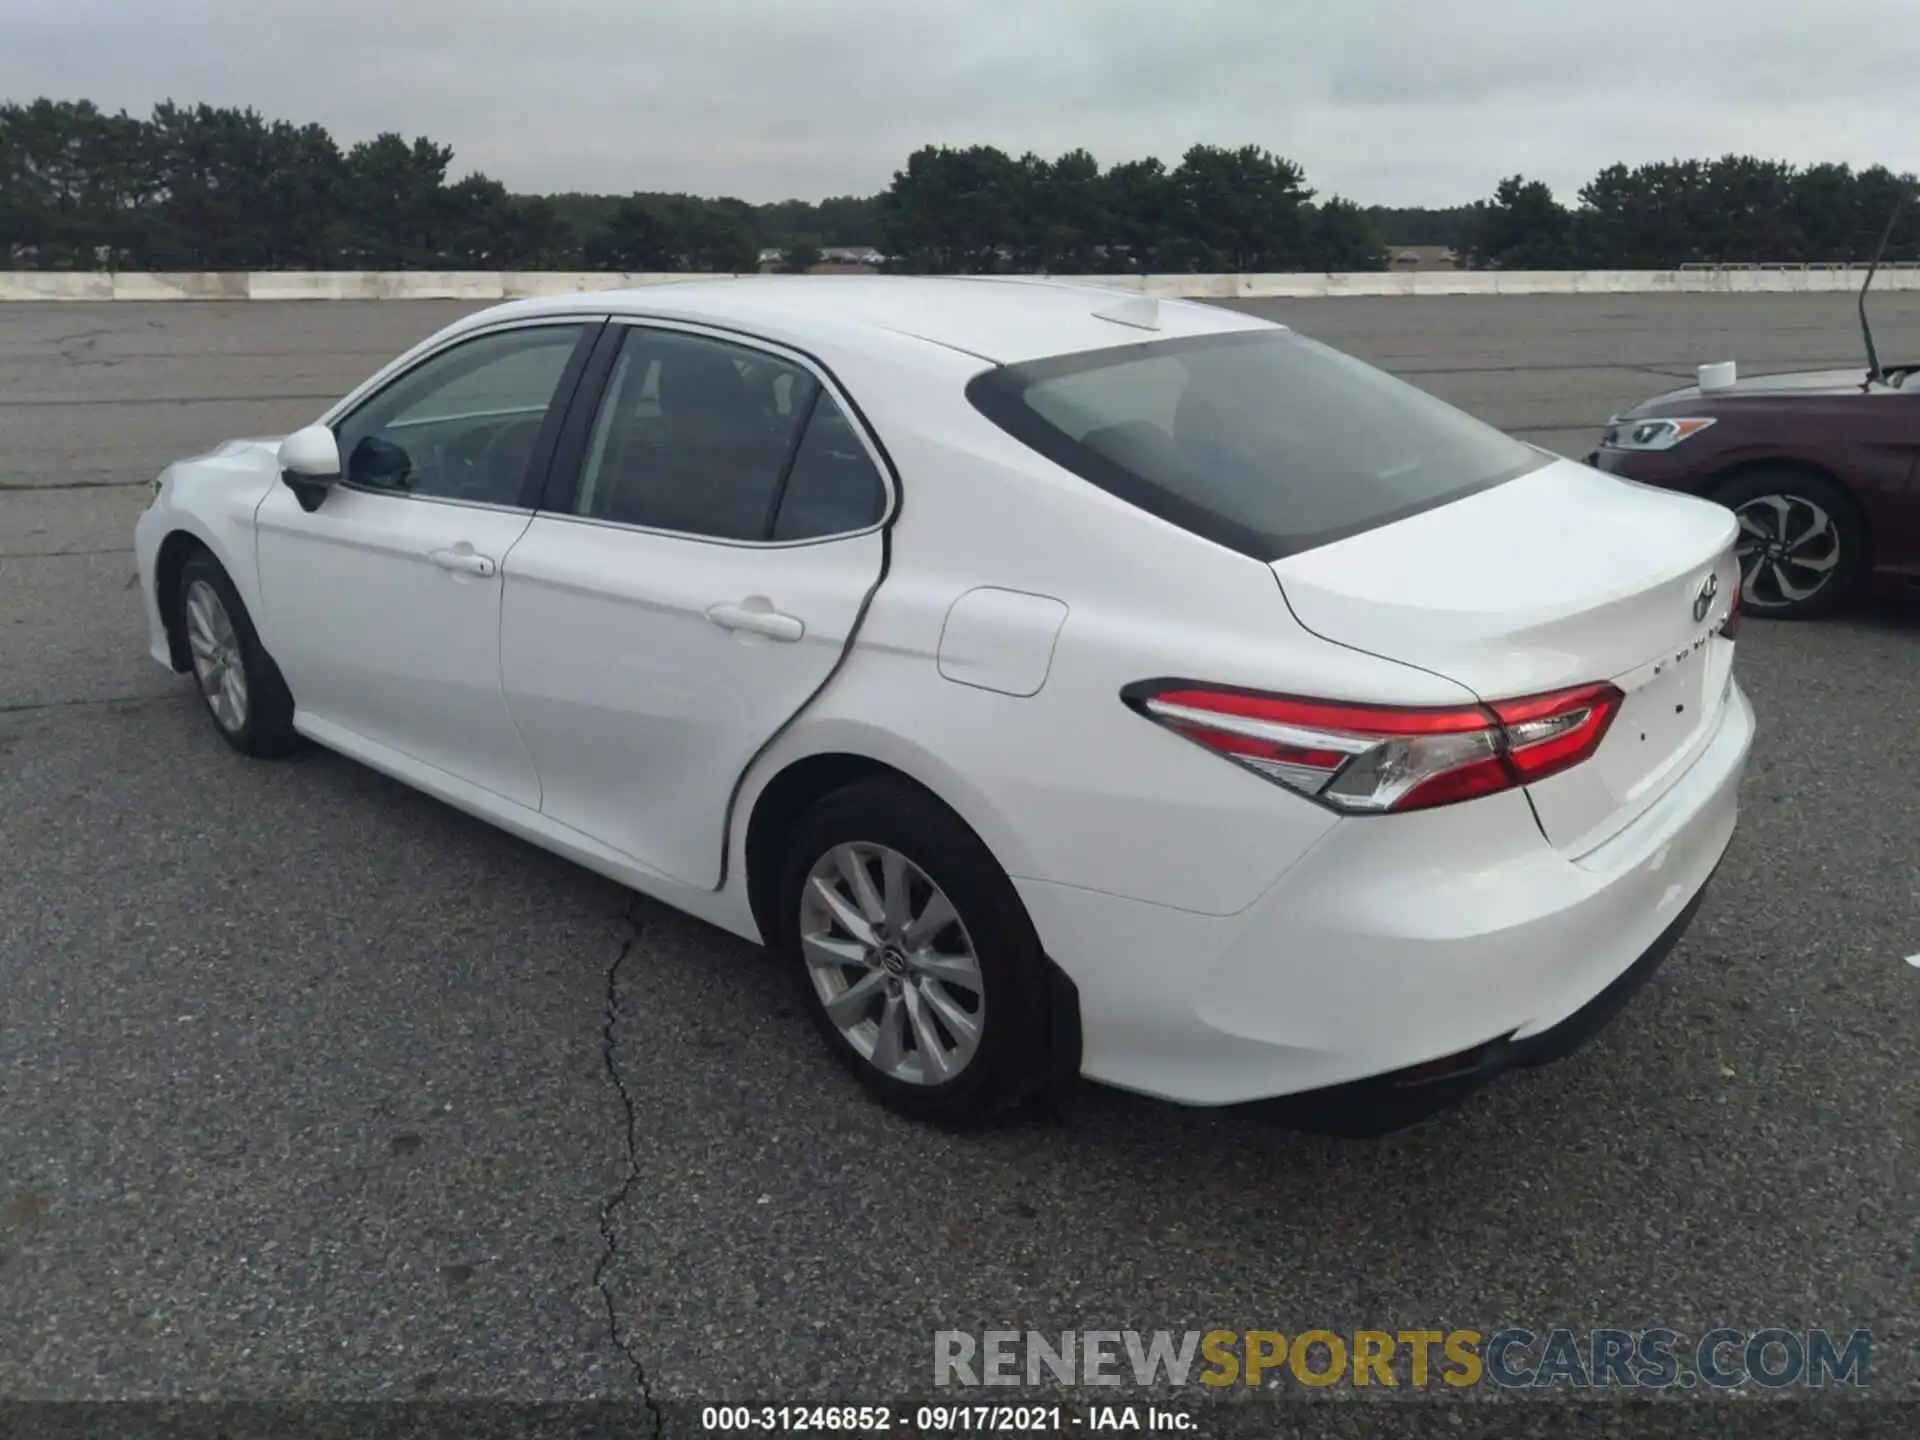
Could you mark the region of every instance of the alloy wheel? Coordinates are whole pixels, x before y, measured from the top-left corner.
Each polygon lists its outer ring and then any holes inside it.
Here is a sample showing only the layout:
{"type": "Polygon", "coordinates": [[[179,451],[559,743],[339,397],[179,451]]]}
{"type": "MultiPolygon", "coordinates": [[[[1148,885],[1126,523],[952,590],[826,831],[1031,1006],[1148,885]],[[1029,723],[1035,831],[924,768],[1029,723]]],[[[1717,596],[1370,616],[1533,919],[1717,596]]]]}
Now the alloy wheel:
{"type": "Polygon", "coordinates": [[[830,1021],[860,1056],[886,1076],[917,1086],[941,1085],[956,1079],[977,1054],[985,1025],[985,987],[978,958],[961,917],[944,891],[909,858],[883,845],[855,841],[831,847],[811,868],[801,893],[799,938],[810,981],[830,1021]]]}
{"type": "Polygon", "coordinates": [[[1735,550],[1742,569],[1741,603],[1751,609],[1784,609],[1811,600],[1830,583],[1842,558],[1840,528],[1827,510],[1813,502],[1792,494],[1767,494],[1743,502],[1735,511],[1740,528],[1735,550]]]}
{"type": "Polygon", "coordinates": [[[230,734],[237,733],[246,725],[248,697],[247,678],[239,640],[226,608],[215,589],[204,580],[195,579],[188,588],[185,603],[188,642],[195,674],[203,694],[217,724],[230,734]]]}

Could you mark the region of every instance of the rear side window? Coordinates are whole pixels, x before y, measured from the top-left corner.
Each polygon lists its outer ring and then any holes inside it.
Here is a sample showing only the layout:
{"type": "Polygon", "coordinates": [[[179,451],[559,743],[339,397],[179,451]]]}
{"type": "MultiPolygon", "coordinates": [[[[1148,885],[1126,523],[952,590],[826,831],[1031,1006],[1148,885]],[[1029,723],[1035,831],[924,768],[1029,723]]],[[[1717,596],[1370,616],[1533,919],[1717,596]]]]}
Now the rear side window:
{"type": "Polygon", "coordinates": [[[772,538],[777,541],[809,539],[860,530],[878,522],[884,510],[885,493],[883,481],[844,411],[829,393],[819,389],[806,430],[796,451],[779,505],[772,538]]]}
{"type": "Polygon", "coordinates": [[[1167,521],[1266,562],[1384,525],[1516,477],[1546,463],[1548,457],[1403,381],[1290,331],[1273,329],[1127,346],[1003,367],[976,376],[967,393],[978,410],[1022,442],[1090,482],[1167,521]]]}
{"type": "Polygon", "coordinates": [[[795,361],[708,337],[634,327],[625,334],[594,422],[570,511],[582,517],[712,539],[795,542],[846,534],[876,524],[885,510],[885,485],[842,408],[814,376],[795,361]]]}
{"type": "Polygon", "coordinates": [[[595,519],[710,538],[763,540],[798,422],[792,408],[797,389],[808,399],[818,382],[796,365],[705,337],[632,329],[625,336],[593,430],[575,504],[576,513],[595,519]]]}

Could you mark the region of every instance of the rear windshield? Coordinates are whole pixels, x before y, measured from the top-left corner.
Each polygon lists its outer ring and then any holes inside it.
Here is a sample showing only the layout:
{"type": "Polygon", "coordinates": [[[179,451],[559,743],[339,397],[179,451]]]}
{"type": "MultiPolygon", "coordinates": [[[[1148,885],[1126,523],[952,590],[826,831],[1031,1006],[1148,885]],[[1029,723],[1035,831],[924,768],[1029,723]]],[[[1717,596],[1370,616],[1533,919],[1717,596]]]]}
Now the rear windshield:
{"type": "Polygon", "coordinates": [[[1275,328],[1120,347],[997,368],[975,378],[967,392],[977,409],[1014,437],[1097,486],[1169,522],[1266,562],[1395,521],[1508,480],[1546,463],[1548,457],[1406,383],[1291,331],[1275,328]]]}

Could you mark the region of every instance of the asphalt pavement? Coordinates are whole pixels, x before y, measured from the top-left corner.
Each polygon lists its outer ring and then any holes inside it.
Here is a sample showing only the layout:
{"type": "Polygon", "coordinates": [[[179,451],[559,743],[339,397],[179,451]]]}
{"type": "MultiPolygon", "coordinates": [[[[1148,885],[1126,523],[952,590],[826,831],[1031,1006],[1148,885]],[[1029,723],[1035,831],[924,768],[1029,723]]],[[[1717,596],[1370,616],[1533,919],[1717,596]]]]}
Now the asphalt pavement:
{"type": "MultiPolygon", "coordinates": [[[[768,958],[335,756],[315,751],[278,765],[243,760],[218,742],[189,685],[148,661],[129,539],[149,478],[166,462],[229,436],[286,432],[398,351],[473,306],[377,303],[0,306],[0,1397],[590,1398],[886,1397],[928,1386],[934,1330],[1644,1328],[1872,1330],[1874,1393],[1916,1398],[1917,1149],[1920,1137],[1920,921],[1920,614],[1874,606],[1821,625],[1748,624],[1737,665],[1761,718],[1739,836],[1690,934],[1636,1002],[1588,1048],[1559,1065],[1505,1080],[1448,1115],[1379,1142],[1332,1141],[1082,1086],[1051,1115],[970,1137],[912,1126],[869,1105],[823,1051],[768,958]]],[[[1273,301],[1254,307],[1387,367],[1548,448],[1583,454],[1606,413],[1724,357],[1766,370],[1860,358],[1844,296],[1273,301]]],[[[1920,352],[1920,295],[1880,301],[1882,354],[1920,352]]]]}

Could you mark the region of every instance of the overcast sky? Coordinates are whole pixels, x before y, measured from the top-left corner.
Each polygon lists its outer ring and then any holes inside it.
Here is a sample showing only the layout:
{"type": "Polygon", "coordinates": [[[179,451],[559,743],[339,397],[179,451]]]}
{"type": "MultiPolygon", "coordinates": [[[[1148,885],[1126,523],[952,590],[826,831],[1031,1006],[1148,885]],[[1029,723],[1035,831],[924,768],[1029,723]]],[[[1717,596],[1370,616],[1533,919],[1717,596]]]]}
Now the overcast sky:
{"type": "Polygon", "coordinates": [[[987,143],[1051,156],[1083,144],[1104,164],[1151,154],[1173,163],[1190,143],[1258,144],[1299,161],[1316,191],[1382,204],[1449,204],[1480,198],[1511,172],[1547,180],[1566,201],[1603,164],[1740,151],[1805,162],[1826,158],[1920,170],[1920,0],[1828,6],[1809,0],[1201,0],[404,0],[0,0],[0,98],[83,98],[143,115],[158,99],[254,106],[271,117],[324,123],[344,145],[389,129],[453,145],[456,176],[478,168],[520,191],[681,190],[762,200],[878,191],[918,145],[987,143]]]}

